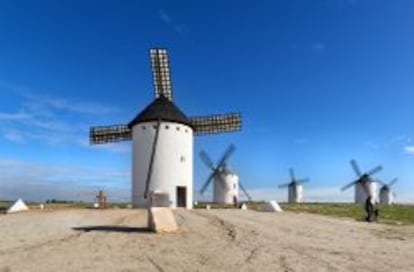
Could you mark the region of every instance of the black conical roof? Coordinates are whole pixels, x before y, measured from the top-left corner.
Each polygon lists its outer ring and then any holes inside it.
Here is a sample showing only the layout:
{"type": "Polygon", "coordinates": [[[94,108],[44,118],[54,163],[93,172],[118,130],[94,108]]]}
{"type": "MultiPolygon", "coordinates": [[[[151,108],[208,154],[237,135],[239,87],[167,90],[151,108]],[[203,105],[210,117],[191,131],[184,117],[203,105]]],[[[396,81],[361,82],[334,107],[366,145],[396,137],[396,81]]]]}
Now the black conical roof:
{"type": "Polygon", "coordinates": [[[191,126],[191,122],[185,114],[173,103],[168,99],[162,95],[161,95],[150,104],[133,119],[128,125],[129,129],[136,124],[151,121],[156,121],[160,120],[165,121],[175,122],[191,126]]]}

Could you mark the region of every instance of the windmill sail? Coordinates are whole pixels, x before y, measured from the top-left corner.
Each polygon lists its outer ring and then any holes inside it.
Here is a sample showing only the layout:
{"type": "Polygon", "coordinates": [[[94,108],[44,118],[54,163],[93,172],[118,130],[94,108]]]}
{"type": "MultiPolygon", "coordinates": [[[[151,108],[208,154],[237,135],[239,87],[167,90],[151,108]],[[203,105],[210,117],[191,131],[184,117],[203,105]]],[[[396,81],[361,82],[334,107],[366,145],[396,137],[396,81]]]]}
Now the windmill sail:
{"type": "Polygon", "coordinates": [[[369,171],[362,172],[355,159],[350,161],[350,163],[352,168],[358,178],[342,187],[340,191],[345,191],[351,187],[355,187],[355,192],[354,203],[364,204],[369,196],[375,199],[376,195],[376,183],[378,180],[373,179],[371,176],[379,172],[383,169],[382,166],[378,166],[369,171]]]}
{"type": "Polygon", "coordinates": [[[193,126],[195,136],[196,135],[211,134],[227,132],[237,131],[241,130],[241,113],[228,113],[226,114],[221,114],[205,116],[190,117],[191,122],[193,126]]]}
{"type": "Polygon", "coordinates": [[[127,125],[121,124],[116,124],[118,125],[114,125],[100,126],[92,127],[91,126],[89,136],[91,145],[92,144],[102,144],[106,143],[124,141],[131,140],[131,132],[130,127],[129,129],[127,125]]]}
{"type": "Polygon", "coordinates": [[[200,191],[201,194],[204,194],[205,191],[212,180],[223,171],[227,170],[225,168],[226,162],[233,153],[235,151],[235,147],[232,143],[225,151],[222,156],[218,162],[216,166],[215,166],[213,162],[206,152],[202,149],[199,154],[201,159],[205,164],[206,166],[212,170],[212,172],[204,184],[200,191]]]}
{"type": "Polygon", "coordinates": [[[168,58],[168,54],[166,49],[161,49],[158,48],[150,50],[150,55],[152,67],[154,89],[155,93],[155,97],[157,98],[162,95],[167,98],[171,101],[172,99],[172,89],[170,77],[170,71],[168,58]]]}

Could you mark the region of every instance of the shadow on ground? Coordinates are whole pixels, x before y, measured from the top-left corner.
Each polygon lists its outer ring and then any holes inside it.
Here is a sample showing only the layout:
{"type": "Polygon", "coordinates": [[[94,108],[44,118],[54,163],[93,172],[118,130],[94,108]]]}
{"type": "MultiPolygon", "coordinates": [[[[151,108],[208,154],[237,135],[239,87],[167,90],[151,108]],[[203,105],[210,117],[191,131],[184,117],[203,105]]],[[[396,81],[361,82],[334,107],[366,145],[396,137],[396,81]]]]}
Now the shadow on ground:
{"type": "Polygon", "coordinates": [[[78,231],[91,232],[89,231],[108,232],[114,232],[133,233],[149,233],[151,232],[149,228],[143,227],[138,227],[118,226],[84,226],[82,227],[74,227],[71,229],[78,231]]]}

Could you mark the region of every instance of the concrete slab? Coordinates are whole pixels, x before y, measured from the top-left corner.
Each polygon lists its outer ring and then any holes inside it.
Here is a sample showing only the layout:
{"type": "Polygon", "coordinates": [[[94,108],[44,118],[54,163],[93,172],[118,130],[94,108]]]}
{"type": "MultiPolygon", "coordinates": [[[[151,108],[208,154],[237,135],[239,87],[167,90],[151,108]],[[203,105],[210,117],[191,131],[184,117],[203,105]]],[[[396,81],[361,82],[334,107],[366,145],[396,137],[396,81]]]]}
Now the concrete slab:
{"type": "Polygon", "coordinates": [[[148,222],[149,228],[153,231],[157,233],[167,233],[174,232],[178,230],[178,227],[173,214],[171,208],[163,207],[151,207],[148,211],[148,222]]]}

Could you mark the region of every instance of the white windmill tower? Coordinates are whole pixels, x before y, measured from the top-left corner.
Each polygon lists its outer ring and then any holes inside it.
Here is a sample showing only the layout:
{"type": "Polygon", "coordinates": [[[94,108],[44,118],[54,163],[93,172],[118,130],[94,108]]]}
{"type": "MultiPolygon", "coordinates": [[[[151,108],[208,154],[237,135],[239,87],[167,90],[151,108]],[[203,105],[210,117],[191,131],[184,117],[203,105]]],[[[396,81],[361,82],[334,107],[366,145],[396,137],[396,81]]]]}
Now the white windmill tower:
{"type": "Polygon", "coordinates": [[[120,141],[132,140],[132,201],[133,207],[147,207],[150,203],[147,197],[155,192],[167,196],[163,200],[163,206],[192,208],[193,198],[193,135],[200,135],[240,130],[241,124],[240,113],[233,113],[195,117],[187,117],[172,101],[172,90],[167,50],[158,48],[149,50],[151,58],[155,100],[151,103],[130,122],[125,124],[91,127],[90,132],[90,144],[101,144],[120,141]]]}
{"type": "Polygon", "coordinates": [[[215,166],[211,159],[203,149],[200,153],[201,158],[208,168],[212,170],[212,172],[204,184],[200,191],[201,194],[203,194],[212,180],[213,180],[213,202],[221,204],[231,204],[238,203],[239,199],[239,187],[244,193],[248,200],[248,201],[252,201],[249,195],[239,180],[239,177],[232,171],[228,167],[227,161],[235,150],[235,145],[230,145],[225,151],[223,155],[215,166]]]}
{"type": "Polygon", "coordinates": [[[360,204],[364,204],[369,196],[373,197],[374,202],[377,198],[377,187],[376,180],[372,179],[371,176],[377,173],[382,170],[382,166],[378,166],[369,171],[362,173],[355,160],[351,160],[350,163],[356,174],[358,178],[354,181],[341,188],[342,192],[343,191],[355,185],[355,203],[360,204]]]}
{"type": "Polygon", "coordinates": [[[294,170],[290,167],[289,172],[291,180],[289,183],[286,183],[278,186],[278,188],[284,188],[288,187],[288,203],[298,203],[302,202],[303,198],[303,186],[302,184],[310,181],[311,180],[307,178],[301,179],[297,179],[295,176],[294,170]]]}
{"type": "Polygon", "coordinates": [[[379,201],[381,204],[385,204],[389,205],[394,203],[395,194],[392,188],[391,188],[398,180],[399,179],[395,178],[388,183],[387,184],[382,182],[383,181],[377,180],[377,181],[382,184],[382,188],[381,186],[379,196],[379,201]]]}

